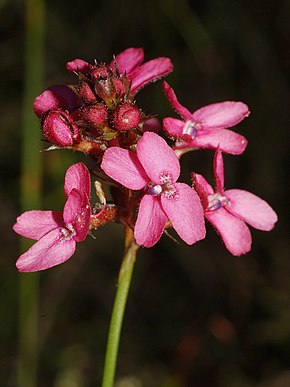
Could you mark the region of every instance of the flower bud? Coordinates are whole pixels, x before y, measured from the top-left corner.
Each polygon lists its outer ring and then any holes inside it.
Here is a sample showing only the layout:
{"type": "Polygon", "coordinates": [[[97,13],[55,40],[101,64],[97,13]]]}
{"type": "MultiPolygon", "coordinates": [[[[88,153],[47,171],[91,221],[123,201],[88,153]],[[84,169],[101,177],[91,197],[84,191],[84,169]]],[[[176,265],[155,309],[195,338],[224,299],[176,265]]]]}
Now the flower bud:
{"type": "Polygon", "coordinates": [[[87,105],[81,108],[74,112],[73,116],[76,120],[80,120],[83,121],[84,125],[88,125],[93,126],[99,128],[101,128],[107,124],[108,112],[106,106],[100,103],[99,104],[93,105],[87,105]]]}
{"type": "Polygon", "coordinates": [[[111,76],[111,71],[106,65],[102,64],[98,65],[90,72],[91,79],[95,81],[99,81],[101,79],[105,79],[111,76]]]}
{"type": "Polygon", "coordinates": [[[90,86],[86,81],[82,81],[79,85],[71,85],[69,86],[72,91],[80,98],[86,103],[92,103],[96,102],[97,98],[90,86]]]}
{"type": "Polygon", "coordinates": [[[44,118],[42,125],[42,129],[45,136],[51,143],[57,146],[62,147],[67,147],[72,145],[80,140],[80,134],[77,126],[73,122],[71,116],[67,113],[59,109],[55,109],[49,111],[44,118]]]}
{"type": "Polygon", "coordinates": [[[120,130],[129,130],[135,128],[139,125],[141,116],[140,110],[132,103],[130,102],[126,102],[121,104],[120,104],[114,112],[113,120],[115,129],[120,130]]]}

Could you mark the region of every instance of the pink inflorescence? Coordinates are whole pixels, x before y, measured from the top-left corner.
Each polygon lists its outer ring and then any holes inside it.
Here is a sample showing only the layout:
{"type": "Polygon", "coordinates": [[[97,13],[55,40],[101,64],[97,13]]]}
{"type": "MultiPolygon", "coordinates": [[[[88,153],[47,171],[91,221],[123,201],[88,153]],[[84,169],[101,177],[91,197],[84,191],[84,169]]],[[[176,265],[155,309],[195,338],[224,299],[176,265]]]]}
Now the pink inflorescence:
{"type": "Polygon", "coordinates": [[[141,246],[150,247],[157,243],[166,229],[173,228],[184,242],[191,245],[205,238],[205,218],[212,224],[221,236],[226,248],[234,255],[246,254],[251,248],[251,235],[247,224],[259,230],[271,231],[278,217],[266,202],[250,192],[238,189],[224,190],[224,169],[222,152],[237,155],[242,154],[247,146],[246,138],[231,129],[249,115],[249,108],[241,101],[227,101],[210,104],[191,112],[179,102],[173,88],[163,81],[163,91],[170,104],[180,117],[165,117],[161,121],[154,115],[148,115],[137,105],[136,95],[142,88],[172,72],[173,66],[170,58],[160,57],[144,62],[144,52],[142,48],[129,48],[114,57],[110,64],[98,63],[91,64],[79,58],[67,63],[66,68],[78,78],[75,85],[55,85],[46,90],[35,99],[34,110],[40,120],[43,134],[53,146],[47,149],[63,148],[76,150],[90,157],[94,164],[94,172],[100,181],[95,181],[97,203],[91,204],[91,189],[90,174],[86,166],[80,162],[71,166],[65,174],[64,190],[66,201],[62,212],[31,210],[18,217],[13,229],[22,236],[36,240],[35,244],[17,260],[16,265],[19,271],[28,272],[43,270],[65,262],[74,254],[77,243],[85,240],[92,230],[104,226],[107,222],[115,221],[132,228],[136,243],[141,246]],[[216,189],[212,188],[201,174],[192,173],[192,185],[179,181],[181,172],[180,157],[185,153],[199,149],[215,149],[214,170],[216,189]],[[111,187],[113,203],[107,203],[103,183],[111,187]]]}

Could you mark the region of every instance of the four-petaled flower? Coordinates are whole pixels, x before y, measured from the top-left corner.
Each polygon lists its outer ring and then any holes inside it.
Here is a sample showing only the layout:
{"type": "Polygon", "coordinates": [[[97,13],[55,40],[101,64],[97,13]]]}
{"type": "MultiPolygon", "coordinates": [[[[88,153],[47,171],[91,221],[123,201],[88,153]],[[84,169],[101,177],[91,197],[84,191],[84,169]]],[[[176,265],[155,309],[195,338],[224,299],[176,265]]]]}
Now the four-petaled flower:
{"type": "Polygon", "coordinates": [[[205,229],[203,211],[198,194],[187,184],[176,182],[180,174],[180,166],[179,161],[172,149],[168,146],[165,140],[153,132],[145,132],[137,144],[135,152],[117,147],[111,147],[105,151],[101,166],[106,174],[124,186],[132,190],[144,190],[144,195],[141,200],[134,230],[134,234],[137,244],[151,247],[159,240],[165,228],[168,218],[177,233],[187,244],[192,244],[205,237],[205,229]]]}
{"type": "Polygon", "coordinates": [[[246,253],[250,251],[252,238],[247,224],[259,230],[270,231],[274,226],[277,220],[277,215],[267,202],[246,190],[234,189],[224,190],[224,170],[222,153],[220,149],[217,149],[214,160],[214,171],[216,182],[216,191],[208,184],[204,177],[198,174],[193,174],[193,178],[194,186],[200,197],[203,204],[206,218],[216,229],[222,237],[226,247],[233,255],[238,256],[246,253]]]}
{"type": "Polygon", "coordinates": [[[13,228],[15,232],[25,237],[33,239],[37,241],[30,249],[18,258],[16,265],[20,272],[32,272],[47,269],[64,262],[70,258],[74,253],[76,248],[76,242],[80,242],[85,239],[89,231],[91,212],[91,207],[89,203],[90,193],[90,178],[89,171],[82,162],[73,165],[67,170],[65,178],[64,189],[65,195],[67,199],[64,208],[63,212],[34,210],[25,212],[17,218],[17,221],[13,228]]]}
{"type": "Polygon", "coordinates": [[[163,90],[169,102],[172,106],[182,118],[182,120],[170,117],[163,119],[163,125],[165,130],[169,136],[177,140],[176,144],[174,149],[193,148],[206,148],[215,149],[219,147],[223,152],[237,155],[243,153],[247,145],[247,140],[241,135],[227,129],[237,124],[249,115],[249,110],[246,104],[241,102],[229,101],[211,104],[201,108],[192,113],[178,102],[177,98],[172,88],[164,80],[163,85],[163,90]]]}

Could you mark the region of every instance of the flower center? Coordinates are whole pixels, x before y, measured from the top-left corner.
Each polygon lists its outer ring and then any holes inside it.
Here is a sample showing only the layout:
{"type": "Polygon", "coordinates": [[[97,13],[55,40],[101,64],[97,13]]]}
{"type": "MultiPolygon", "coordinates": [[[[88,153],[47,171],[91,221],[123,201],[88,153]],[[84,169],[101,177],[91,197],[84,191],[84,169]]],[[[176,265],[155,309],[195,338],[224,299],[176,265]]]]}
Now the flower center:
{"type": "Polygon", "coordinates": [[[177,193],[176,194],[176,189],[173,183],[172,184],[172,179],[169,173],[165,172],[161,174],[160,179],[160,184],[156,184],[153,182],[148,183],[148,184],[145,188],[145,193],[149,195],[155,196],[159,196],[160,194],[164,194],[166,197],[170,199],[175,197],[177,193]]]}
{"type": "Polygon", "coordinates": [[[219,209],[223,206],[229,205],[229,200],[225,197],[227,196],[222,196],[221,194],[217,193],[214,194],[209,196],[208,199],[208,204],[207,211],[214,211],[219,209]]]}
{"type": "Polygon", "coordinates": [[[76,233],[76,231],[72,224],[68,224],[66,228],[62,228],[61,231],[62,236],[61,239],[62,241],[66,241],[71,239],[76,233]]]}
{"type": "Polygon", "coordinates": [[[195,139],[198,133],[198,131],[199,125],[195,122],[188,120],[190,121],[186,121],[185,126],[184,124],[183,130],[182,132],[183,136],[188,136],[193,140],[195,139]]]}

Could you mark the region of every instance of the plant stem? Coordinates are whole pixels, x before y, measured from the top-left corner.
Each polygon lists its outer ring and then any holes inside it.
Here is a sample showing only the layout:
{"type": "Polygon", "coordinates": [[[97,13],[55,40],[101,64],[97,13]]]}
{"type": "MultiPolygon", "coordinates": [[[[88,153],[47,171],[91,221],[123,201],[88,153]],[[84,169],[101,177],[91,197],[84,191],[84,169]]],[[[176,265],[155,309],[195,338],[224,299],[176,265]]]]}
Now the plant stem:
{"type": "MultiPolygon", "coordinates": [[[[33,112],[32,106],[34,98],[41,91],[43,74],[44,28],[45,4],[45,0],[25,0],[25,24],[26,28],[25,43],[25,67],[24,82],[22,148],[22,171],[20,187],[21,193],[21,207],[22,211],[30,210],[34,208],[40,207],[40,203],[42,172],[42,156],[40,152],[40,143],[39,124],[33,112]]],[[[19,293],[19,338],[17,371],[18,383],[18,387],[35,387],[37,383],[38,332],[38,295],[39,291],[38,282],[38,274],[27,274],[20,276],[19,293]]],[[[31,245],[27,240],[21,239],[21,252],[27,250],[31,245]]]]}
{"type": "Polygon", "coordinates": [[[139,246],[134,241],[133,231],[127,226],[125,229],[125,251],[119,274],[117,288],[111,319],[108,336],[103,378],[102,387],[112,387],[114,383],[117,359],[120,337],[124,313],[125,309],[130,285],[135,261],[137,251],[139,246]]]}

